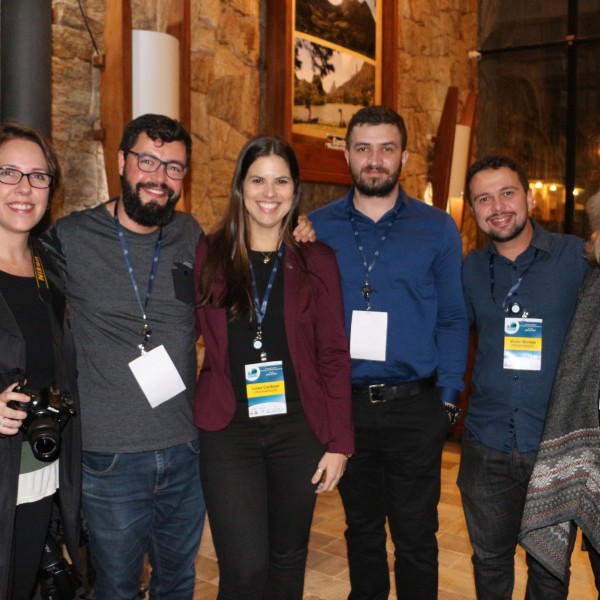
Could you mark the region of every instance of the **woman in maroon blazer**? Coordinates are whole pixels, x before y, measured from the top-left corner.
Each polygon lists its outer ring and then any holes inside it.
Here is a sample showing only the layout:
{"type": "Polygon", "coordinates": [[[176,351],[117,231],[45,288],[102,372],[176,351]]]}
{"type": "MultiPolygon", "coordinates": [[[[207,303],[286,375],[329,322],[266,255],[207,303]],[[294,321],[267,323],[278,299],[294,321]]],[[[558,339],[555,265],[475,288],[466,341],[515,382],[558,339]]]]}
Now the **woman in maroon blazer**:
{"type": "Polygon", "coordinates": [[[301,599],[310,525],[317,493],[333,490],[343,474],[348,455],[354,451],[350,396],[350,359],[344,327],[339,271],[333,250],[320,243],[298,245],[292,235],[299,205],[299,167],[291,146],[281,138],[263,136],[250,140],[241,151],[231,185],[230,204],[218,232],[200,240],[196,261],[197,301],[196,317],[198,334],[203,336],[206,352],[196,391],[195,422],[201,430],[201,475],[210,524],[220,569],[219,600],[301,599]]]}

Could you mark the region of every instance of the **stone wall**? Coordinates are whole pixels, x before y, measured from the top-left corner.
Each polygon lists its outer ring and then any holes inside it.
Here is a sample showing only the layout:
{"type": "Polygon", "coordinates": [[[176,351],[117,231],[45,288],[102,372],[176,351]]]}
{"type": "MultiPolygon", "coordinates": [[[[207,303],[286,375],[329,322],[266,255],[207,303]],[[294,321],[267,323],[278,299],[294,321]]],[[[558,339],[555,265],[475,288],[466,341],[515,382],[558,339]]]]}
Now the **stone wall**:
{"type": "Polygon", "coordinates": [[[477,19],[477,0],[404,0],[400,2],[399,27],[399,76],[398,107],[408,123],[409,146],[412,156],[407,166],[406,181],[407,189],[422,191],[426,183],[428,166],[427,157],[431,150],[431,139],[436,133],[448,86],[459,87],[461,103],[465,100],[469,92],[476,89],[477,81],[476,64],[468,59],[467,53],[476,47],[477,19]]]}
{"type": "MultiPolygon", "coordinates": [[[[469,92],[477,89],[477,63],[468,59],[467,52],[477,47],[477,0],[398,0],[398,83],[397,110],[404,118],[407,126],[410,157],[401,179],[402,184],[410,195],[422,198],[427,184],[433,147],[433,138],[436,133],[448,86],[459,87],[459,98],[462,106],[469,92]]],[[[305,185],[303,193],[304,206],[309,209],[339,197],[346,189],[338,186],[305,185]]]]}
{"type": "MultiPolygon", "coordinates": [[[[261,85],[264,66],[261,61],[261,41],[264,28],[265,0],[192,0],[192,34],[191,49],[192,83],[191,95],[194,154],[192,169],[192,212],[207,230],[217,222],[227,200],[229,184],[238,150],[247,138],[261,130],[262,104],[261,85]]],[[[398,41],[398,109],[407,121],[411,157],[402,180],[408,192],[419,197],[423,194],[427,180],[432,137],[436,132],[448,85],[459,86],[461,102],[476,85],[476,66],[467,59],[467,51],[476,47],[476,0],[399,0],[398,41]]],[[[52,0],[54,12],[53,39],[53,134],[66,175],[64,190],[54,206],[55,217],[103,201],[107,194],[103,172],[105,159],[99,142],[94,141],[93,132],[99,125],[99,72],[92,65],[94,49],[77,4],[69,0],[52,0]]],[[[134,28],[164,31],[171,6],[170,0],[132,0],[134,28]]],[[[82,0],[88,19],[88,24],[101,52],[104,9],[104,0],[82,0]]],[[[345,188],[313,184],[304,186],[307,208],[339,196],[345,188]]]]}
{"type": "MultiPolygon", "coordinates": [[[[108,196],[104,171],[104,159],[101,144],[94,140],[93,131],[99,124],[99,90],[100,72],[91,65],[94,49],[91,37],[86,30],[77,3],[69,0],[53,0],[53,55],[52,66],[53,90],[52,125],[53,137],[65,175],[62,193],[54,201],[53,211],[54,217],[97,204],[108,196]]],[[[91,30],[97,44],[102,48],[103,0],[83,0],[91,30]]]]}

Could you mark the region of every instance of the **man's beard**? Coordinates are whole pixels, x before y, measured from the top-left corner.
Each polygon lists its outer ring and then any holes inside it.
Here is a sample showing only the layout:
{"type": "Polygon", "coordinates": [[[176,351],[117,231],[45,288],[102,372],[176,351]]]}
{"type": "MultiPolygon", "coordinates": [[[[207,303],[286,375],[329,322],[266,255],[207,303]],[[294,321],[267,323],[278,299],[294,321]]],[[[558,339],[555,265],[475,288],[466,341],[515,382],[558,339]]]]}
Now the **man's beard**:
{"type": "Polygon", "coordinates": [[[521,223],[515,222],[512,228],[508,231],[506,231],[501,234],[496,233],[494,230],[489,230],[485,232],[489,239],[495,242],[507,242],[511,241],[516,238],[522,233],[525,228],[527,224],[527,217],[521,223]]]}
{"type": "Polygon", "coordinates": [[[396,171],[390,174],[390,171],[380,168],[379,171],[388,174],[388,177],[384,178],[363,177],[361,172],[358,172],[351,168],[350,170],[354,185],[361,194],[368,197],[385,197],[392,193],[396,188],[401,171],[401,165],[399,165],[396,171]]]}
{"type": "Polygon", "coordinates": [[[173,190],[165,184],[143,183],[137,183],[134,190],[131,186],[124,175],[121,176],[123,206],[127,215],[135,222],[140,225],[149,227],[158,226],[162,227],[171,221],[175,208],[180,196],[174,194],[173,190]],[[148,189],[159,189],[167,192],[167,200],[163,206],[157,202],[153,201],[143,204],[140,198],[140,190],[145,188],[148,189]]]}

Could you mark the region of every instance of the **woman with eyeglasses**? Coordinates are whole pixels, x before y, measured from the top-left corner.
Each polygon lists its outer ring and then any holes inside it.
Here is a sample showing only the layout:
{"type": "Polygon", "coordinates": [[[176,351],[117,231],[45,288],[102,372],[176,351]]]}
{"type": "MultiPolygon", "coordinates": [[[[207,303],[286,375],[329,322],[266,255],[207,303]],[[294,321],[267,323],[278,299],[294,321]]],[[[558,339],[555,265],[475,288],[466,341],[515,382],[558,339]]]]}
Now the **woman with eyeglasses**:
{"type": "Polygon", "coordinates": [[[241,150],[232,181],[229,206],[217,232],[200,239],[196,258],[197,304],[197,330],[204,338],[205,356],[196,391],[195,422],[201,430],[200,468],[209,521],[219,564],[219,600],[301,600],[309,534],[316,494],[334,490],[343,474],[349,454],[355,451],[350,400],[350,359],[344,326],[340,278],[334,251],[323,243],[297,244],[291,235],[299,211],[299,166],[293,150],[284,139],[264,136],[250,140],[241,150]]]}
{"type": "Polygon", "coordinates": [[[60,509],[63,534],[71,557],[75,560],[79,541],[80,491],[81,466],[79,420],[71,415],[74,411],[73,396],[76,391],[75,355],[70,334],[65,324],[66,316],[64,297],[55,286],[53,270],[39,241],[30,234],[46,214],[50,201],[60,182],[60,170],[56,154],[50,143],[36,131],[16,124],[0,125],[0,561],[0,598],[14,600],[29,599],[34,590],[55,501],[60,509]],[[24,387],[27,393],[16,391],[24,387]]]}

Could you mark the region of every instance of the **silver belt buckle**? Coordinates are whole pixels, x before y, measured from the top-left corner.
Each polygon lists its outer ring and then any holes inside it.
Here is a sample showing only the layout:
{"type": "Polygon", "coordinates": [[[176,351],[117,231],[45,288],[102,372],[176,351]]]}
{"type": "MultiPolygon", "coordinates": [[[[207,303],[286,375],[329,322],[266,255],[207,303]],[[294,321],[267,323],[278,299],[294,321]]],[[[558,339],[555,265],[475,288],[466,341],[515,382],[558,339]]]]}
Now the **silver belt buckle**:
{"type": "Polygon", "coordinates": [[[368,388],[369,402],[375,404],[380,403],[384,403],[387,401],[382,396],[380,392],[382,388],[384,388],[386,384],[375,384],[373,385],[369,385],[368,388]]]}

